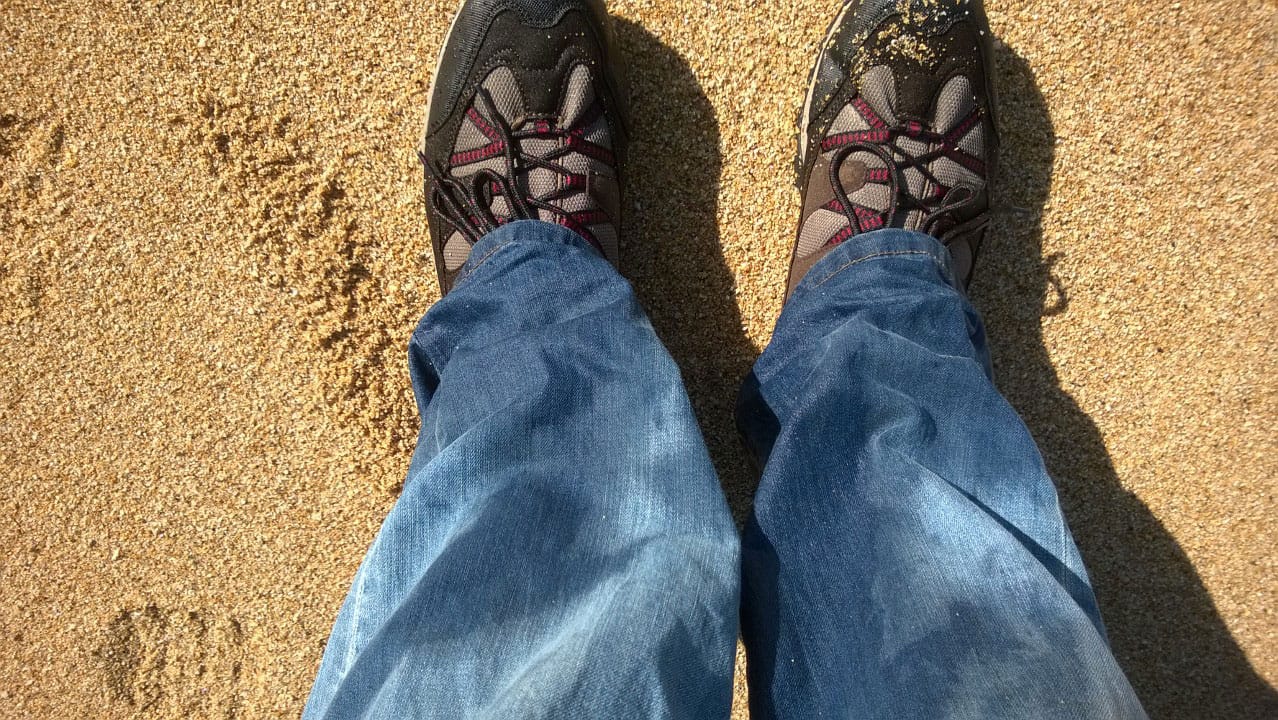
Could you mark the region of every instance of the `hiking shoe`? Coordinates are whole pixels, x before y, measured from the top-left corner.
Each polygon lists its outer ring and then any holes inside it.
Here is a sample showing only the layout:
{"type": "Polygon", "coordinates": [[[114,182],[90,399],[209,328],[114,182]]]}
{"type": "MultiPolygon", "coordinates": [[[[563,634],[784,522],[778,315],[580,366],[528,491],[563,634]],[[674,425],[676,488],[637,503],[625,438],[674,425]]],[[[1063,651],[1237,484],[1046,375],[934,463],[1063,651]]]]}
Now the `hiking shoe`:
{"type": "Polygon", "coordinates": [[[828,32],[814,70],[799,127],[799,150],[796,166],[803,207],[788,282],[787,297],[810,268],[836,246],[872,230],[889,227],[920,231],[938,238],[950,249],[957,278],[966,289],[989,218],[991,180],[996,156],[991,38],[981,0],[852,0],[846,3],[828,32]]]}
{"type": "Polygon", "coordinates": [[[618,65],[614,35],[602,0],[465,0],[445,40],[430,91],[426,127],[417,153],[424,167],[427,214],[441,293],[449,292],[474,243],[503,224],[522,219],[537,219],[562,225],[578,233],[611,262],[617,263],[621,197],[619,170],[626,139],[626,98],[618,65]]]}

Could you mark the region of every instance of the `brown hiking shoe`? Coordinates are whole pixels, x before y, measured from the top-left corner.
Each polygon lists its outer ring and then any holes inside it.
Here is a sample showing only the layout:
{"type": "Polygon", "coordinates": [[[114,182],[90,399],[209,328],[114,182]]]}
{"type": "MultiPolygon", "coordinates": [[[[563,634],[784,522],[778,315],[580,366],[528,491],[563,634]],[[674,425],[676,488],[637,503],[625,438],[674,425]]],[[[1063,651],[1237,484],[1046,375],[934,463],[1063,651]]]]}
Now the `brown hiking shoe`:
{"type": "Polygon", "coordinates": [[[418,152],[424,167],[428,222],[442,294],[449,292],[473,245],[485,234],[513,220],[537,219],[562,225],[581,235],[612,263],[617,263],[621,197],[619,170],[626,140],[626,106],[613,34],[602,0],[465,0],[445,40],[432,85],[425,130],[418,152]]]}
{"type": "Polygon", "coordinates": [[[887,227],[921,231],[940,239],[950,249],[957,279],[966,287],[989,220],[991,178],[996,155],[990,30],[980,0],[852,0],[845,5],[828,32],[814,70],[801,121],[797,167],[803,206],[787,289],[789,295],[810,268],[836,246],[866,232],[887,227]]]}

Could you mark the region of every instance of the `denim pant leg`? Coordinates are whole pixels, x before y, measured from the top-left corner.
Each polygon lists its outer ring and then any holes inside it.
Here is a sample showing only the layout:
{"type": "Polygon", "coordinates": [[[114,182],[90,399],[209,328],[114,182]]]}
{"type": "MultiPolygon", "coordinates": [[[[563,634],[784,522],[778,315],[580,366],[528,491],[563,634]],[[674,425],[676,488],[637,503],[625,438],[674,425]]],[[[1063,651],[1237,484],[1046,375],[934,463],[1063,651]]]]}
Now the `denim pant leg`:
{"type": "Polygon", "coordinates": [[[993,385],[981,319],[954,285],[946,250],[931,237],[896,229],[867,234],[838,248],[812,269],[787,304],[773,338],[743,390],[739,410],[742,430],[765,470],[744,538],[743,624],[754,718],[971,718],[1143,718],[1143,711],[1111,653],[1085,569],[1061,513],[1053,486],[1026,426],[993,385]]]}
{"type": "Polygon", "coordinates": [[[625,280],[578,236],[557,225],[533,221],[508,224],[477,243],[459,286],[426,314],[410,341],[410,370],[423,423],[404,489],[364,560],[337,619],[304,713],[304,718],[720,718],[729,713],[739,602],[739,549],[737,536],[674,362],[664,350],[625,280]]]}

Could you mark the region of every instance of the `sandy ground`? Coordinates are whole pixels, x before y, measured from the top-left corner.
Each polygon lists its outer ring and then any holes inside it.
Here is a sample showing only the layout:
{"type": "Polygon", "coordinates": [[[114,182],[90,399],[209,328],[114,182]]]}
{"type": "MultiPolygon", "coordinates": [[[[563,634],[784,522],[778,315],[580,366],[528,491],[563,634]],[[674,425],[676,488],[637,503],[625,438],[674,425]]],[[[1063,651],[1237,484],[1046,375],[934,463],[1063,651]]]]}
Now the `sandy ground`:
{"type": "MultiPolygon", "coordinates": [[[[413,152],[431,67],[455,3],[440,2],[44,2],[0,2],[0,353],[0,718],[233,718],[297,716],[337,608],[363,552],[395,498],[417,430],[404,358],[409,329],[436,297],[413,152]]],[[[996,34],[1006,156],[997,231],[985,253],[973,294],[988,320],[1000,383],[1041,442],[1096,583],[1117,654],[1155,718],[1276,718],[1275,533],[1278,397],[1275,342],[1278,4],[988,0],[996,34]]],[[[612,3],[634,74],[637,123],[625,264],[685,373],[737,516],[746,511],[752,486],[728,420],[734,385],[769,336],[779,307],[798,199],[789,179],[795,116],[812,54],[838,2],[619,1],[612,3]],[[698,283],[672,278],[675,266],[689,266],[698,283]]]]}

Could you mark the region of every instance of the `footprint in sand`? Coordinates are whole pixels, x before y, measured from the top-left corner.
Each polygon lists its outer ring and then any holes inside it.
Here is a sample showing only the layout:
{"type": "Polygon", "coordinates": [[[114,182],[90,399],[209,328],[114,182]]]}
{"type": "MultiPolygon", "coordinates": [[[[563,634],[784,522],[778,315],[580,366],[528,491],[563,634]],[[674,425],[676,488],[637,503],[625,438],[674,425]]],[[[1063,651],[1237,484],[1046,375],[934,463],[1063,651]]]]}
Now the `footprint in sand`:
{"type": "Polygon", "coordinates": [[[200,610],[184,611],[165,609],[150,605],[140,609],[122,611],[106,626],[103,642],[93,654],[101,670],[109,696],[115,701],[130,704],[144,717],[161,719],[212,718],[227,720],[238,718],[242,701],[240,680],[245,658],[243,629],[235,618],[200,610]]]}
{"type": "Polygon", "coordinates": [[[0,323],[20,322],[33,316],[38,310],[46,284],[44,254],[24,241],[30,231],[43,225],[65,212],[66,206],[55,193],[48,191],[65,156],[65,131],[62,123],[42,118],[24,117],[14,113],[2,113],[0,117],[0,225],[14,239],[14,250],[0,254],[0,323]]]}

